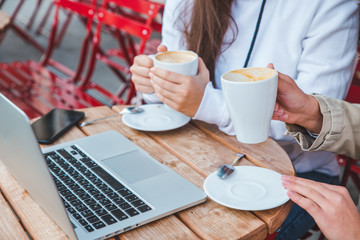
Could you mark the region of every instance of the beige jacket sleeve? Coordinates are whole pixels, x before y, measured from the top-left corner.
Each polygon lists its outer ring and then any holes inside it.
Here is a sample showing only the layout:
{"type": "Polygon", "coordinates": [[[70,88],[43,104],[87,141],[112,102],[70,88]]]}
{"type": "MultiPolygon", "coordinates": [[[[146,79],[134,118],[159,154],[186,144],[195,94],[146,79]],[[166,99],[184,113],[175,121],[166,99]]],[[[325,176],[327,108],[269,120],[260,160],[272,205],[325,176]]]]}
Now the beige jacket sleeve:
{"type": "Polygon", "coordinates": [[[314,96],[318,101],[320,105],[320,109],[323,116],[323,125],[321,131],[317,137],[317,138],[310,136],[307,130],[298,125],[290,124],[286,124],[287,130],[290,135],[296,138],[296,139],[304,151],[330,151],[339,154],[346,155],[355,159],[360,159],[360,104],[354,104],[320,95],[314,94],[314,96]]]}

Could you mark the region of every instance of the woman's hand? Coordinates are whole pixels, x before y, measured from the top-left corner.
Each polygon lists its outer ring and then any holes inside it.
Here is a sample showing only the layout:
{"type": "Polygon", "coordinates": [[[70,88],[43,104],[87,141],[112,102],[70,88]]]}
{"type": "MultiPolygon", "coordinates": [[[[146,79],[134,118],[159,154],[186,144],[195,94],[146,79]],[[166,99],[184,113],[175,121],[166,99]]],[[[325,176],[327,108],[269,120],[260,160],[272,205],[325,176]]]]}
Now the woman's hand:
{"type": "Polygon", "coordinates": [[[345,187],[331,185],[301,178],[290,176],[282,176],[282,183],[285,188],[289,190],[288,195],[290,199],[308,212],[312,216],[324,235],[329,239],[339,239],[346,240],[359,239],[360,235],[360,215],[358,210],[345,187]]]}
{"type": "Polygon", "coordinates": [[[199,107],[203,97],[206,86],[209,81],[209,72],[201,58],[199,58],[198,72],[197,76],[187,76],[157,68],[152,68],[150,74],[154,89],[156,94],[163,103],[180,112],[188,116],[193,117],[196,113],[199,107]]]}
{"type": "MultiPolygon", "coordinates": [[[[130,68],[130,72],[132,73],[132,77],[131,78],[135,86],[136,90],[142,93],[153,93],[154,91],[153,87],[150,81],[150,75],[149,77],[150,70],[153,66],[153,60],[149,57],[146,55],[139,55],[134,58],[134,62],[132,66],[130,68]]],[[[167,51],[167,47],[163,45],[159,45],[157,49],[158,52],[163,52],[167,51]]]]}
{"type": "MultiPolygon", "coordinates": [[[[297,124],[305,128],[314,133],[319,133],[321,129],[323,117],[320,111],[319,104],[315,97],[304,93],[297,85],[294,80],[290,77],[282,73],[278,72],[278,85],[277,98],[272,120],[279,120],[288,123],[297,124]]],[[[270,64],[267,67],[274,69],[274,65],[270,64]]]]}

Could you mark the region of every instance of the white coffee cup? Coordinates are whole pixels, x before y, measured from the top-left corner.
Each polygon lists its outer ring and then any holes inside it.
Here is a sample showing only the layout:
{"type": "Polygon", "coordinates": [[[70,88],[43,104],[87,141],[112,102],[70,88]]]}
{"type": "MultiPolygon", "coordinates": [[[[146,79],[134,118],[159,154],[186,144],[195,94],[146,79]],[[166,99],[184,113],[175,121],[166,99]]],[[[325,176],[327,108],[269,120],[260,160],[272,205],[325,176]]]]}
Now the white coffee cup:
{"type": "Polygon", "coordinates": [[[239,142],[253,144],[263,142],[267,139],[269,135],[270,125],[276,100],[277,92],[278,74],[275,70],[267,68],[244,68],[224,73],[221,78],[222,89],[226,105],[236,132],[236,136],[239,142]]]}
{"type": "MultiPolygon", "coordinates": [[[[154,63],[154,67],[157,67],[169,71],[184,75],[191,76],[196,76],[198,71],[198,56],[195,52],[184,50],[177,50],[175,51],[160,52],[155,55],[149,55],[149,57],[153,59],[154,63]]],[[[164,107],[168,109],[175,110],[168,106],[169,105],[164,104],[164,107]]]]}
{"type": "Polygon", "coordinates": [[[173,51],[161,52],[155,55],[148,55],[153,59],[154,63],[154,67],[158,67],[169,71],[178,73],[184,75],[193,76],[197,76],[198,66],[198,56],[195,52],[184,50],[176,50],[178,51],[173,51]]]}

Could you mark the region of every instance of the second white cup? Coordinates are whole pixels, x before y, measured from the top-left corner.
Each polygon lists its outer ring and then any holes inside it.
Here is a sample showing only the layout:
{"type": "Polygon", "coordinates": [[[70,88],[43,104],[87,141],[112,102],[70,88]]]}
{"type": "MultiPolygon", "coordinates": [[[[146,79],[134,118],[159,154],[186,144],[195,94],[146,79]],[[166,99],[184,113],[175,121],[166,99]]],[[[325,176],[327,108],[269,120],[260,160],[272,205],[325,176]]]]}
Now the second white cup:
{"type": "Polygon", "coordinates": [[[269,135],[270,124],[274,109],[277,93],[278,74],[275,70],[267,68],[244,68],[224,73],[221,78],[222,89],[226,105],[236,132],[236,136],[239,142],[251,144],[259,143],[265,141],[269,135]]]}

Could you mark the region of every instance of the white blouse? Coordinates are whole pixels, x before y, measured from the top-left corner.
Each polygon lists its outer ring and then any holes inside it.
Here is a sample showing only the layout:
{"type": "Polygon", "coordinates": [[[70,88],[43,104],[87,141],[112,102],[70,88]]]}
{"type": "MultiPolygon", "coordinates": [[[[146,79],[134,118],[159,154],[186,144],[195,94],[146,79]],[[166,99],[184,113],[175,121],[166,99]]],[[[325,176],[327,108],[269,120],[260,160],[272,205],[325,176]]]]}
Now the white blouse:
{"type": "MultiPolygon", "coordinates": [[[[356,52],[359,24],[358,7],[355,0],[267,0],[264,10],[258,34],[248,66],[253,67],[265,67],[269,63],[273,63],[277,70],[292,77],[305,93],[317,93],[340,99],[344,98],[349,86],[356,63],[356,52]]],[[[253,36],[262,0],[235,0],[232,9],[232,15],[238,27],[238,34],[234,42],[229,46],[223,47],[223,51],[216,63],[215,73],[216,89],[208,82],[202,101],[194,119],[200,120],[217,125],[220,130],[230,135],[235,134],[222,94],[220,77],[222,73],[243,67],[253,36]]],[[[285,124],[279,121],[272,121],[270,136],[278,142],[287,152],[292,160],[297,171],[301,172],[316,171],[334,176],[339,174],[339,169],[334,154],[326,152],[303,152],[300,147],[292,137],[285,135],[285,124]]],[[[166,0],[162,33],[162,43],[170,50],[187,49],[182,32],[183,22],[178,18],[181,13],[187,19],[191,11],[191,0],[166,0]]],[[[145,101],[150,102],[157,102],[160,100],[153,94],[143,94],[145,101]]],[[[225,35],[224,42],[230,42],[234,33],[229,29],[225,35]]]]}

